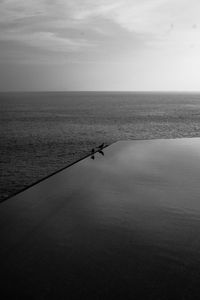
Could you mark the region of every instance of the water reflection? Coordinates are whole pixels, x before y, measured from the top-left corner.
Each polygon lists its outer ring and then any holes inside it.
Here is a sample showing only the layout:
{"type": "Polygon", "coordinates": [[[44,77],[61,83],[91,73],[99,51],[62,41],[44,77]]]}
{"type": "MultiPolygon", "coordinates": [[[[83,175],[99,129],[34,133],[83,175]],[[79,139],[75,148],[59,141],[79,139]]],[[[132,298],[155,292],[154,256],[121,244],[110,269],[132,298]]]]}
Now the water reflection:
{"type": "Polygon", "coordinates": [[[0,247],[1,269],[3,274],[2,285],[8,288],[10,275],[10,264],[12,268],[12,290],[21,292],[38,299],[42,292],[46,297],[78,299],[151,299],[155,300],[168,299],[198,299],[200,291],[200,189],[199,181],[200,173],[200,139],[183,139],[179,140],[166,140],[119,142],[105,149],[100,146],[91,150],[92,161],[88,158],[60,173],[21,195],[1,206],[0,215],[1,249],[0,247]],[[7,255],[2,249],[9,245],[12,251],[7,255]]]}
{"type": "Polygon", "coordinates": [[[199,285],[200,279],[200,197],[199,179],[200,175],[200,139],[181,139],[179,140],[160,140],[148,141],[120,142],[107,149],[105,160],[97,160],[93,167],[98,174],[96,179],[93,173],[93,184],[91,188],[93,197],[88,208],[89,214],[92,221],[105,229],[101,236],[108,255],[111,260],[120,262],[122,275],[121,280],[125,275],[129,286],[132,277],[136,284],[135,291],[137,299],[170,299],[175,296],[179,299],[195,299],[200,291],[199,285]],[[110,241],[105,238],[104,234],[110,236],[110,241]],[[130,268],[124,268],[124,264],[129,264],[130,268]],[[131,260],[137,260],[137,265],[131,260]],[[117,256],[118,249],[121,254],[117,256]]]}

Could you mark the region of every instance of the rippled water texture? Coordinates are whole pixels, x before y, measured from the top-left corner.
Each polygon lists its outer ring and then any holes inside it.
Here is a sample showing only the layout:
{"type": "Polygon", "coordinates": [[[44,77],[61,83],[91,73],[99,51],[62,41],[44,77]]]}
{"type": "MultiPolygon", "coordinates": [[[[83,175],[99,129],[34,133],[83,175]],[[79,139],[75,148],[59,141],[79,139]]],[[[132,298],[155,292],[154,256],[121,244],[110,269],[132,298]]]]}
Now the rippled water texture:
{"type": "Polygon", "coordinates": [[[62,92],[58,93],[0,93],[0,200],[22,188],[58,169],[76,160],[89,152],[91,148],[103,142],[110,144],[116,140],[188,137],[200,136],[200,94],[190,93],[87,93],[71,93],[62,92]]]}

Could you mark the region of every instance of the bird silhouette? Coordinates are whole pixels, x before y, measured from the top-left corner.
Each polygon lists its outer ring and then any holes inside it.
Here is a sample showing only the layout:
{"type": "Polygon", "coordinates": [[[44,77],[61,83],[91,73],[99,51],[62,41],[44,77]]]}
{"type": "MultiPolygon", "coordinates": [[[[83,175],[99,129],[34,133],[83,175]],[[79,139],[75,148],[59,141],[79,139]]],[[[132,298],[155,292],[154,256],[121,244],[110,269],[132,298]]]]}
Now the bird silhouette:
{"type": "Polygon", "coordinates": [[[98,154],[99,153],[104,156],[104,152],[102,150],[98,150],[98,154]]]}
{"type": "Polygon", "coordinates": [[[103,143],[97,148],[102,149],[103,149],[104,145],[104,143],[103,143]]]}
{"type": "Polygon", "coordinates": [[[94,153],[95,155],[95,151],[94,148],[92,148],[91,153],[91,159],[95,160],[93,159],[95,159],[94,153]]]}
{"type": "MultiPolygon", "coordinates": [[[[104,156],[104,152],[102,151],[103,149],[106,145],[103,143],[97,147],[96,152],[97,152],[104,156]]],[[[93,148],[92,147],[91,154],[90,158],[94,160],[95,158],[95,149],[93,148]]]]}

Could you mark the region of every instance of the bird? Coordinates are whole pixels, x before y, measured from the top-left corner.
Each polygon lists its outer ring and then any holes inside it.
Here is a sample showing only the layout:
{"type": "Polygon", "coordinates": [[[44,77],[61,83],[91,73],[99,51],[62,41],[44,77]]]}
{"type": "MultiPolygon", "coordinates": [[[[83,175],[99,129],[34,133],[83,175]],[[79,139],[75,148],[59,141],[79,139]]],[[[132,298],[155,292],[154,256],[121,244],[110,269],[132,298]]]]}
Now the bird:
{"type": "Polygon", "coordinates": [[[98,150],[98,154],[99,153],[104,156],[104,152],[102,150],[98,150]]]}
{"type": "Polygon", "coordinates": [[[93,159],[95,159],[94,153],[95,155],[95,151],[94,148],[92,148],[91,153],[91,159],[95,160],[93,159]]]}
{"type": "Polygon", "coordinates": [[[102,149],[103,149],[104,145],[104,143],[103,143],[97,148],[102,149]]]}
{"type": "MultiPolygon", "coordinates": [[[[97,152],[104,156],[104,152],[102,151],[105,146],[105,145],[103,142],[102,144],[98,146],[96,152],[97,152]]],[[[93,159],[94,161],[95,157],[95,150],[96,149],[92,148],[91,153],[91,159],[93,159]]]]}

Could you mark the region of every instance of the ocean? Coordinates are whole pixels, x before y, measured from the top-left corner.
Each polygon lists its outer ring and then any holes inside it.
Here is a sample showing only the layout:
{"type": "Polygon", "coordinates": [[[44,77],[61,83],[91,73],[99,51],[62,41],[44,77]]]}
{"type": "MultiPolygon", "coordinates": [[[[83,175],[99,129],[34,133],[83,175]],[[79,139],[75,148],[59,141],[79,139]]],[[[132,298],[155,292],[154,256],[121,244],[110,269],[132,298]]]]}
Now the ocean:
{"type": "Polygon", "coordinates": [[[119,92],[25,92],[23,93],[0,93],[0,201],[8,197],[27,186],[57,170],[73,162],[90,153],[92,148],[102,143],[110,144],[120,140],[191,137],[200,137],[200,93],[119,92]]]}

